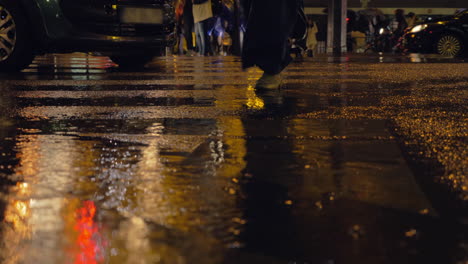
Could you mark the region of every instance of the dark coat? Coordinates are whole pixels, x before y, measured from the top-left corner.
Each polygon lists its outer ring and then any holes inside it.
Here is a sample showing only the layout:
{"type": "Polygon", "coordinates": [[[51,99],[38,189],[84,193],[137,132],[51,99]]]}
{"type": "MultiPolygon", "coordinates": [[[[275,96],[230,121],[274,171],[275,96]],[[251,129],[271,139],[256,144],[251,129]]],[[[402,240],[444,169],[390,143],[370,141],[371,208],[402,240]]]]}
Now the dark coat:
{"type": "Polygon", "coordinates": [[[293,31],[298,17],[298,9],[302,0],[243,0],[243,6],[247,23],[245,36],[243,45],[242,58],[243,68],[257,66],[262,69],[265,73],[271,74],[275,74],[279,73],[292,61],[288,39],[293,31]]]}

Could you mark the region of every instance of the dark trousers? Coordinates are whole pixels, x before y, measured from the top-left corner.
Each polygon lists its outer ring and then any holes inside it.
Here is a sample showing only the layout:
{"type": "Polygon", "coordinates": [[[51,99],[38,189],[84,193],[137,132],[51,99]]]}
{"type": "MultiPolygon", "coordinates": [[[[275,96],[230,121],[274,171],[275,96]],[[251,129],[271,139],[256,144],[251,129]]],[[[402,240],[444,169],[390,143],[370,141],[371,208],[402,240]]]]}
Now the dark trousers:
{"type": "Polygon", "coordinates": [[[188,50],[194,50],[193,39],[193,38],[192,34],[194,25],[193,23],[193,19],[191,22],[186,20],[184,22],[184,37],[186,41],[188,50]]]}
{"type": "Polygon", "coordinates": [[[184,28],[184,38],[186,39],[187,47],[188,50],[194,50],[194,46],[192,33],[194,29],[194,20],[191,0],[186,0],[185,2],[183,14],[184,28]]]}
{"type": "Polygon", "coordinates": [[[288,40],[293,30],[298,17],[297,12],[300,2],[297,0],[243,0],[243,6],[247,22],[247,26],[244,41],[242,55],[242,60],[243,68],[257,66],[263,70],[266,74],[279,74],[292,60],[288,40]]]}

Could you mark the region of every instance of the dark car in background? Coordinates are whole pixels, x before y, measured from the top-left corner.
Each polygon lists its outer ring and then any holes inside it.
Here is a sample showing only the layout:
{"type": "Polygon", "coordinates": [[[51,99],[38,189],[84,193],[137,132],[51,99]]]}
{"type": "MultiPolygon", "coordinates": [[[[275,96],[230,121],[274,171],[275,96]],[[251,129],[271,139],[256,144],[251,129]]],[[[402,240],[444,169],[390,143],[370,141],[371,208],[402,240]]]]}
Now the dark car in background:
{"type": "Polygon", "coordinates": [[[402,39],[402,46],[405,51],[415,53],[436,53],[448,56],[467,56],[468,46],[468,10],[464,11],[456,14],[457,15],[436,19],[438,20],[423,23],[413,27],[406,32],[402,39]]]}
{"type": "Polygon", "coordinates": [[[23,69],[31,63],[35,55],[55,52],[59,53],[76,52],[95,52],[108,56],[121,67],[142,66],[156,56],[163,54],[166,46],[170,45],[174,14],[171,0],[0,0],[0,71],[14,71],[23,69]]]}

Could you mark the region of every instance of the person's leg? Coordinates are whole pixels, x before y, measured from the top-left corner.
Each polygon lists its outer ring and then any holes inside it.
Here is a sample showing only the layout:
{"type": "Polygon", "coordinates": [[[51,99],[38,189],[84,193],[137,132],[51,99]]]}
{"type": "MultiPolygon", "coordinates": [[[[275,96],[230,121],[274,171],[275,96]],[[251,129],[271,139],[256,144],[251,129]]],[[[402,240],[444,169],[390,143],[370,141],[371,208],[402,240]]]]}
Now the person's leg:
{"type": "Polygon", "coordinates": [[[205,56],[205,39],[203,34],[204,34],[202,22],[197,22],[199,23],[195,23],[195,30],[197,42],[198,50],[199,54],[203,56],[204,54],[205,56]]]}
{"type": "Polygon", "coordinates": [[[211,39],[210,34],[212,27],[212,17],[201,22],[203,26],[203,34],[204,40],[205,46],[204,44],[205,50],[205,55],[213,54],[212,43],[211,39]]]}
{"type": "Polygon", "coordinates": [[[295,0],[251,0],[247,20],[247,27],[244,41],[243,58],[243,64],[244,68],[254,66],[258,66],[267,73],[272,74],[280,73],[291,61],[289,53],[289,48],[288,39],[291,34],[297,19],[297,4],[295,0]]]}
{"type": "Polygon", "coordinates": [[[295,0],[251,0],[246,2],[247,20],[247,27],[244,41],[242,58],[243,68],[258,66],[264,71],[264,75],[259,81],[258,85],[267,88],[271,88],[279,85],[279,79],[277,76],[291,61],[288,39],[292,32],[297,19],[297,14],[298,2],[295,0]],[[272,81],[272,85],[267,84],[272,81]]]}
{"type": "Polygon", "coordinates": [[[199,51],[200,53],[200,44],[199,35],[198,31],[199,33],[198,23],[195,23],[194,26],[195,41],[194,46],[198,53],[199,51]]]}
{"type": "Polygon", "coordinates": [[[316,52],[317,46],[317,42],[315,42],[311,44],[309,50],[310,52],[308,54],[309,57],[314,57],[314,56],[316,52]]]}
{"type": "Polygon", "coordinates": [[[186,41],[187,45],[187,49],[190,51],[193,51],[194,49],[192,34],[193,26],[193,21],[191,22],[187,20],[189,19],[185,19],[184,22],[184,37],[186,41]]]}
{"type": "Polygon", "coordinates": [[[209,39],[207,38],[206,25],[205,21],[202,21],[201,24],[201,36],[203,43],[203,55],[206,56],[208,52],[209,43],[209,39]]]}

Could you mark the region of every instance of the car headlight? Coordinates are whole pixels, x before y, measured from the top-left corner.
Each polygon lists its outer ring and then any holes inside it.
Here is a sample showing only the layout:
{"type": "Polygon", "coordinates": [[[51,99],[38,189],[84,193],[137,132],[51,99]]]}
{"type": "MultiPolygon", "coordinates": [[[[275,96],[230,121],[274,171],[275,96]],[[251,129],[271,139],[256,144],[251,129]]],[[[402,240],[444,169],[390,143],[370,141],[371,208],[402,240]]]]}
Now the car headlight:
{"type": "Polygon", "coordinates": [[[421,31],[427,28],[429,26],[426,24],[420,24],[422,25],[417,25],[413,27],[410,31],[412,33],[416,33],[421,31]]]}

